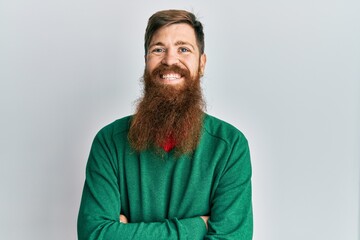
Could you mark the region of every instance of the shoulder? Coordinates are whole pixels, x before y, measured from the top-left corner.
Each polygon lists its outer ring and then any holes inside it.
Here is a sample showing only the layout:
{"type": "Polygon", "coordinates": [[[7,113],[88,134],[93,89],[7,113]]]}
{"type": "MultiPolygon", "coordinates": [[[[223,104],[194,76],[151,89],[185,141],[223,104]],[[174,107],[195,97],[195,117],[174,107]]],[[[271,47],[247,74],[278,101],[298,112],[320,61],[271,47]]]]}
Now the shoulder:
{"type": "Polygon", "coordinates": [[[207,154],[209,161],[213,161],[217,163],[216,171],[221,177],[229,168],[236,169],[233,176],[240,176],[237,174],[247,175],[242,173],[246,168],[251,175],[250,152],[248,142],[243,133],[237,128],[231,124],[210,115],[205,115],[202,141],[200,141],[200,149],[205,151],[201,153],[207,154]]]}
{"type": "Polygon", "coordinates": [[[103,136],[112,137],[115,135],[123,134],[128,132],[132,116],[133,115],[130,115],[116,120],[109,124],[105,126],[97,133],[97,137],[103,136]]]}
{"type": "Polygon", "coordinates": [[[209,135],[215,138],[222,139],[220,140],[227,142],[225,143],[231,144],[238,141],[243,142],[247,142],[247,140],[243,133],[237,128],[231,124],[227,122],[215,117],[208,114],[205,114],[204,121],[204,133],[209,135]]]}

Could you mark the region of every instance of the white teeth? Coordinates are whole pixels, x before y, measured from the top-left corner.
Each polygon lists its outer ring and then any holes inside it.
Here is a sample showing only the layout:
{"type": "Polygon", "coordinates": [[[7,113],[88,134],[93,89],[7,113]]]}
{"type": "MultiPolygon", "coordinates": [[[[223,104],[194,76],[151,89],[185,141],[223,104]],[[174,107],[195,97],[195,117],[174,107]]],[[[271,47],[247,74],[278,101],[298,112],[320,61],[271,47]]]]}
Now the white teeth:
{"type": "Polygon", "coordinates": [[[163,80],[164,79],[173,80],[179,79],[181,76],[178,74],[166,74],[162,75],[163,80]]]}

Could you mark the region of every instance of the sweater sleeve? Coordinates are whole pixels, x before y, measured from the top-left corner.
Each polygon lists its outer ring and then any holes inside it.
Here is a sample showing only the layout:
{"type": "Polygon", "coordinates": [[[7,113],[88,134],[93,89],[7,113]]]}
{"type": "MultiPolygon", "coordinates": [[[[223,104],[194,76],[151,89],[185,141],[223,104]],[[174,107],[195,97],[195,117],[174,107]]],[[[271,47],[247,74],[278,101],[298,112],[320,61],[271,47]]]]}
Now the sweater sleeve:
{"type": "Polygon", "coordinates": [[[251,172],[250,155],[247,140],[243,135],[241,135],[233,145],[227,162],[221,173],[220,179],[213,198],[211,200],[211,210],[209,222],[208,221],[209,230],[204,239],[218,239],[251,240],[253,232],[253,218],[252,211],[251,188],[251,172]]]}
{"type": "Polygon", "coordinates": [[[79,211],[77,228],[79,240],[138,239],[202,239],[206,233],[205,222],[199,217],[183,219],[166,219],[161,222],[144,222],[123,224],[119,222],[119,216],[121,212],[121,206],[119,186],[116,163],[112,157],[116,155],[112,151],[111,141],[100,132],[96,137],[92,146],[86,169],[86,177],[79,211]]]}

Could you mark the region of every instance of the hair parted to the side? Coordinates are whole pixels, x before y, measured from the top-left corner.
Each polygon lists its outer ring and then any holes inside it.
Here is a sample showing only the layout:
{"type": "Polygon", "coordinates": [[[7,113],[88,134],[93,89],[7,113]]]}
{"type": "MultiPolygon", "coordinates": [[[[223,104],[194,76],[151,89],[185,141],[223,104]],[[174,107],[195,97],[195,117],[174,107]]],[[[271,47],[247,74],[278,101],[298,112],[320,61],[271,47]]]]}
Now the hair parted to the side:
{"type": "Polygon", "coordinates": [[[176,10],[172,9],[170,10],[165,10],[159,11],[155,13],[149,18],[148,23],[145,34],[145,43],[144,41],[145,55],[149,54],[148,53],[148,48],[153,35],[156,31],[162,27],[167,26],[174,24],[185,23],[190,25],[194,29],[198,47],[201,55],[204,53],[204,37],[203,26],[201,22],[197,19],[193,13],[183,10],[176,10]]]}

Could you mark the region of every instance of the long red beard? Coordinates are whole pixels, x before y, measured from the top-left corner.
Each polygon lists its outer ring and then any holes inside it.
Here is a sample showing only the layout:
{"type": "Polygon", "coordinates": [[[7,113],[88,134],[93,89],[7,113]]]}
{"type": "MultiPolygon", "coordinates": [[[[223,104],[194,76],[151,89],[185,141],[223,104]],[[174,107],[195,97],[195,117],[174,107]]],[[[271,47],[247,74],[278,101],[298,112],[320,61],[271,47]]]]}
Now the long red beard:
{"type": "MultiPolygon", "coordinates": [[[[200,84],[200,77],[198,74],[195,78],[191,79],[188,72],[185,75],[185,81],[183,85],[179,87],[170,86],[156,81],[156,75],[165,67],[159,67],[160,69],[155,69],[151,75],[145,70],[143,79],[145,84],[144,91],[144,95],[139,101],[136,113],[133,118],[131,124],[128,137],[131,145],[136,151],[142,151],[151,147],[159,150],[161,145],[163,147],[170,138],[175,142],[175,152],[179,155],[192,152],[198,144],[200,138],[205,107],[205,102],[203,99],[200,84]]],[[[176,66],[171,66],[172,71],[178,72],[183,70],[176,66]]]]}

